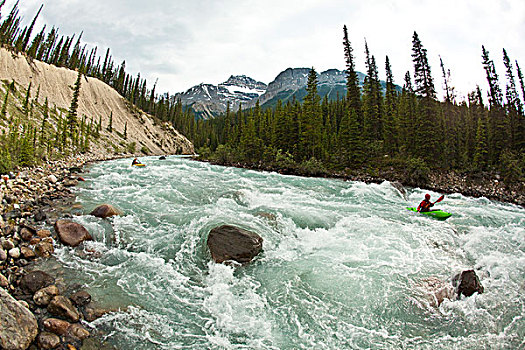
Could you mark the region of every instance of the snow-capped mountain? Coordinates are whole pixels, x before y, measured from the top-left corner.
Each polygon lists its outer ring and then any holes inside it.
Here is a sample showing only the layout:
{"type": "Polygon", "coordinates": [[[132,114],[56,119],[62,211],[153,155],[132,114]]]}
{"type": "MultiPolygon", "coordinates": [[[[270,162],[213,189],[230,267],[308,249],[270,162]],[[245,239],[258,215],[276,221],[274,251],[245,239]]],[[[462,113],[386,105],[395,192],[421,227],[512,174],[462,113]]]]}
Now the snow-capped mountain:
{"type": "MultiPolygon", "coordinates": [[[[193,109],[199,117],[206,119],[214,117],[226,111],[228,101],[232,111],[236,111],[241,103],[243,108],[249,108],[254,107],[258,99],[261,107],[274,107],[279,99],[284,103],[294,98],[301,102],[306,95],[306,87],[310,68],[288,68],[277,75],[275,79],[267,85],[244,75],[232,76],[225,82],[218,85],[204,84],[196,85],[185,92],[174,95],[176,99],[181,99],[183,105],[193,109]]],[[[323,99],[326,95],[330,101],[346,96],[346,75],[344,70],[330,69],[318,74],[318,93],[323,99]]],[[[362,87],[365,77],[364,73],[357,72],[359,83],[362,87]]],[[[385,84],[382,80],[383,89],[385,84]]]]}
{"type": "Polygon", "coordinates": [[[231,111],[238,110],[240,104],[246,105],[251,101],[260,97],[267,90],[267,85],[244,75],[232,76],[227,81],[218,85],[206,84],[199,84],[189,89],[185,92],[176,94],[174,99],[180,99],[183,105],[192,108],[202,119],[208,119],[226,111],[228,102],[230,106],[231,111]]]}

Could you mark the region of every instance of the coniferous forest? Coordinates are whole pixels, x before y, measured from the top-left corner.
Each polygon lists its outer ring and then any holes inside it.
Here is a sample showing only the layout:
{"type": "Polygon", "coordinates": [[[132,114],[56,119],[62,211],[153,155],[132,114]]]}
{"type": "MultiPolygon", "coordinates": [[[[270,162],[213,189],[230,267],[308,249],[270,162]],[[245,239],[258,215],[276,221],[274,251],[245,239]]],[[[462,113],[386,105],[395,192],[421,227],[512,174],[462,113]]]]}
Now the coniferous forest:
{"type": "Polygon", "coordinates": [[[202,146],[200,153],[205,157],[222,164],[240,164],[246,166],[288,171],[308,175],[324,175],[337,173],[342,175],[365,174],[375,175],[387,169],[393,169],[408,184],[424,184],[430,171],[454,171],[470,174],[478,174],[488,171],[500,173],[507,182],[522,181],[525,174],[525,119],[522,99],[525,94],[523,76],[517,61],[512,62],[504,49],[503,58],[506,69],[506,87],[504,96],[494,62],[486,49],[482,46],[481,57],[490,89],[485,96],[478,85],[468,96],[468,101],[456,101],[453,87],[450,82],[450,72],[441,61],[441,71],[445,89],[443,102],[438,101],[434,80],[428,61],[427,52],[415,31],[412,38],[413,73],[406,71],[401,92],[396,89],[388,56],[385,58],[386,88],[382,89],[378,74],[378,63],[365,44],[366,76],[362,89],[358,84],[354,55],[346,25],[343,29],[343,46],[347,78],[347,96],[335,101],[320,100],[317,91],[317,75],[313,67],[310,72],[307,87],[307,94],[302,103],[295,101],[277,105],[273,110],[262,110],[258,105],[250,110],[227,111],[223,117],[211,120],[198,128],[199,134],[195,135],[196,146],[202,146]]]}
{"type": "MultiPolygon", "coordinates": [[[[317,73],[313,67],[308,77],[307,94],[303,101],[293,100],[265,110],[258,105],[250,109],[227,110],[225,114],[207,121],[196,119],[194,114],[168,93],[159,94],[138,73],[136,77],[127,74],[125,61],[115,65],[109,49],[100,57],[96,49],[81,43],[82,34],[63,37],[54,26],[49,30],[44,26],[38,33],[34,27],[40,9],[29,25],[22,28],[17,3],[0,23],[0,45],[33,59],[75,70],[82,74],[100,79],[111,86],[132,104],[163,121],[169,121],[193,142],[201,157],[221,164],[246,166],[309,175],[351,174],[362,173],[374,175],[388,168],[404,175],[406,184],[423,184],[431,171],[452,171],[468,174],[479,174],[487,171],[501,174],[506,182],[517,183],[525,178],[525,121],[524,110],[525,88],[523,74],[517,61],[511,59],[504,48],[501,55],[505,66],[504,79],[497,74],[492,56],[484,46],[480,48],[480,69],[485,69],[489,90],[485,92],[478,86],[473,87],[466,101],[457,101],[449,70],[442,61],[437,75],[444,86],[444,101],[438,101],[434,75],[428,62],[427,52],[416,31],[412,37],[412,65],[403,78],[393,76],[388,56],[381,62],[366,48],[363,56],[366,64],[366,77],[362,87],[358,85],[355,54],[349,41],[347,27],[343,28],[341,58],[346,64],[347,94],[336,100],[320,99],[317,89],[317,73]],[[386,89],[382,86],[379,75],[381,69],[386,77],[386,89]]],[[[38,131],[36,126],[25,126],[30,131],[18,135],[14,144],[12,132],[0,136],[0,160],[10,157],[11,166],[24,165],[24,152],[36,154],[38,131]],[[13,151],[3,145],[26,144],[13,151]]],[[[90,145],[86,138],[101,126],[94,123],[84,126],[83,135],[75,118],[75,105],[73,100],[70,110],[55,132],[55,139],[86,149],[90,145]]],[[[5,85],[0,118],[4,118],[11,89],[7,81],[5,85]]],[[[31,113],[41,113],[44,121],[49,110],[41,106],[31,113]]],[[[0,12],[5,1],[0,0],[0,12]]]]}

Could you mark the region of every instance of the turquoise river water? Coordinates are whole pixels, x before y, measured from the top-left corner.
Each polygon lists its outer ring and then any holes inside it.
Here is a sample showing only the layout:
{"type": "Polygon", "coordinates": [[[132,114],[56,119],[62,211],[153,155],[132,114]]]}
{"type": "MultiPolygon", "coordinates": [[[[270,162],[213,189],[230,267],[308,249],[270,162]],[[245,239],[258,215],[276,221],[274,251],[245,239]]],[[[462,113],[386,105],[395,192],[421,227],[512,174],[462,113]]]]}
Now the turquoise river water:
{"type": "MultiPolygon", "coordinates": [[[[106,315],[90,324],[93,332],[102,331],[104,341],[120,349],[525,349],[525,208],[451,193],[437,207],[454,214],[445,222],[407,211],[405,207],[417,205],[427,191],[409,188],[406,198],[388,182],[377,184],[291,176],[218,166],[172,156],[163,161],[153,157],[140,159],[148,165],[144,168],[130,167],[131,159],[107,161],[91,166],[76,194],[84,214],[72,219],[84,225],[95,237],[82,248],[59,248],[56,255],[67,271],[103,306],[120,310],[106,315]],[[256,232],[264,238],[263,251],[249,266],[235,267],[212,263],[206,245],[207,235],[212,228],[225,224],[235,225],[256,232]],[[438,307],[432,303],[424,281],[435,278],[445,281],[463,269],[475,269],[486,292],[457,300],[446,300],[438,307]],[[87,215],[97,204],[110,203],[124,211],[124,215],[104,220],[87,215]]],[[[441,194],[430,192],[434,200],[441,194]]]]}

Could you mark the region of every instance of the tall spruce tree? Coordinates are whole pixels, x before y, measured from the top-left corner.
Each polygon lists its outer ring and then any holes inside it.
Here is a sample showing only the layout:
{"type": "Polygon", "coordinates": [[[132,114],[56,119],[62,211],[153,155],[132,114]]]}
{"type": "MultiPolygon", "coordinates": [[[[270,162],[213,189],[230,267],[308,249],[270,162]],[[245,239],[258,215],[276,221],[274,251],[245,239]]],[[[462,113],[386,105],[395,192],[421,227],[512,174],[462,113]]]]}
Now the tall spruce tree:
{"type": "Polygon", "coordinates": [[[436,94],[430,67],[428,63],[427,52],[424,48],[416,32],[414,32],[412,43],[412,57],[414,65],[414,72],[415,92],[421,99],[418,105],[418,109],[417,118],[415,122],[417,126],[415,136],[415,149],[416,155],[428,161],[432,160],[439,153],[438,144],[434,136],[436,132],[434,128],[437,124],[437,113],[436,94]]]}
{"type": "Polygon", "coordinates": [[[347,92],[346,96],[348,107],[355,110],[360,124],[361,104],[361,92],[359,86],[359,82],[356,70],[355,65],[353,54],[353,50],[348,37],[348,33],[346,25],[344,25],[343,30],[344,34],[343,41],[344,52],[346,67],[346,72],[347,80],[346,84],[347,92]]]}
{"type": "Polygon", "coordinates": [[[398,134],[396,131],[396,124],[398,124],[398,120],[396,120],[397,98],[397,93],[395,87],[393,75],[388,55],[386,57],[385,63],[386,79],[385,101],[383,119],[383,133],[382,137],[384,141],[385,149],[392,156],[399,146],[398,134]]]}
{"type": "Polygon", "coordinates": [[[522,108],[515,82],[513,65],[512,64],[505,49],[503,49],[503,61],[506,68],[507,85],[506,86],[506,110],[509,127],[510,141],[512,149],[518,150],[524,141],[520,140],[521,136],[520,119],[520,114],[522,114],[522,108]]]}
{"type": "Polygon", "coordinates": [[[366,140],[370,142],[377,140],[381,140],[382,134],[382,118],[381,114],[382,110],[382,89],[378,74],[378,70],[376,65],[374,56],[370,55],[367,43],[365,42],[365,50],[367,74],[364,81],[362,101],[363,127],[363,134],[366,140]]]}
{"type": "Polygon", "coordinates": [[[490,59],[489,52],[483,45],[482,48],[482,61],[486,74],[487,80],[489,87],[489,94],[488,92],[490,110],[489,111],[489,119],[487,123],[488,134],[489,154],[490,161],[492,165],[496,165],[499,161],[499,158],[508,138],[508,125],[506,121],[505,113],[503,105],[503,95],[500,88],[498,75],[495,68],[494,62],[490,59]]]}
{"type": "Polygon", "coordinates": [[[74,145],[77,137],[78,136],[77,131],[78,126],[77,115],[78,106],[81,84],[81,78],[82,74],[80,70],[78,70],[77,77],[73,90],[73,95],[67,116],[67,127],[69,136],[72,141],[72,145],[74,145]]]}
{"type": "Polygon", "coordinates": [[[427,56],[427,50],[423,46],[418,35],[414,30],[412,44],[412,58],[414,66],[415,93],[423,97],[435,99],[436,93],[427,56]]]}
{"type": "Polygon", "coordinates": [[[301,127],[300,144],[300,159],[305,160],[309,159],[313,157],[319,158],[321,154],[321,131],[322,121],[320,113],[320,99],[317,88],[318,83],[317,74],[314,68],[311,68],[308,77],[307,85],[306,89],[307,93],[304,99],[303,109],[300,122],[301,127]]]}

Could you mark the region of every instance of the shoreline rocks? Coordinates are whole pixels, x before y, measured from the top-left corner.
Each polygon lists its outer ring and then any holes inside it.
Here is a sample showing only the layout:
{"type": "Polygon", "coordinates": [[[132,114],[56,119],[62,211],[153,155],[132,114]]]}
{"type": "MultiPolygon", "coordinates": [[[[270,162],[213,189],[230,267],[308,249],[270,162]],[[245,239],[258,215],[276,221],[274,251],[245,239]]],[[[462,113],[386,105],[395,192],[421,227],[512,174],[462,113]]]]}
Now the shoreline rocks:
{"type": "Polygon", "coordinates": [[[0,288],[0,319],[0,348],[8,350],[22,350],[28,348],[38,334],[38,326],[36,318],[31,311],[14,298],[2,288],[0,288]]]}
{"type": "MultiPolygon", "coordinates": [[[[73,299],[68,298],[70,286],[57,281],[50,275],[38,268],[40,261],[51,258],[58,240],[60,228],[53,232],[52,226],[61,219],[71,217],[69,213],[74,196],[70,189],[81,179],[78,175],[85,164],[96,161],[110,159],[102,155],[79,155],[65,160],[47,162],[38,167],[20,169],[18,173],[2,177],[0,184],[0,306],[0,348],[11,349],[25,349],[31,346],[44,349],[51,348],[77,349],[91,333],[78,322],[86,320],[90,322],[102,316],[110,310],[100,308],[91,301],[91,296],[85,291],[76,289],[73,299]],[[44,326],[44,320],[52,314],[56,314],[57,319],[65,318],[64,322],[71,322],[65,334],[57,334],[44,326]],[[5,310],[14,310],[8,315],[5,310]],[[21,325],[16,322],[26,322],[21,325]]],[[[76,227],[78,236],[73,235],[74,239],[60,239],[73,246],[91,237],[85,228],[76,227]]],[[[69,225],[70,219],[59,223],[69,225]]]]}

